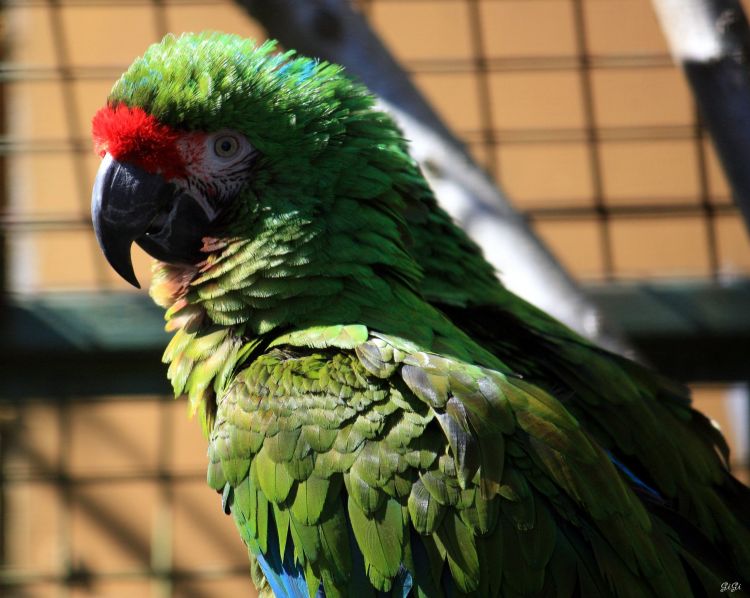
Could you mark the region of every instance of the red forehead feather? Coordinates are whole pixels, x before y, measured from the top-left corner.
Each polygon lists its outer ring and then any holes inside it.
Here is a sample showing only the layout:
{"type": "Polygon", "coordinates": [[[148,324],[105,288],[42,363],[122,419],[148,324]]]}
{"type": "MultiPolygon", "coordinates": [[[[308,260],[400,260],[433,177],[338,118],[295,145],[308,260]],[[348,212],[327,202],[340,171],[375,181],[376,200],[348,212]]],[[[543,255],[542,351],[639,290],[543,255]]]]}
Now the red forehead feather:
{"type": "Polygon", "coordinates": [[[95,115],[92,122],[92,133],[95,149],[102,157],[108,151],[117,161],[126,161],[152,173],[160,172],[167,180],[185,175],[185,168],[177,144],[181,133],[160,122],[140,108],[131,108],[124,105],[102,107],[95,115]]]}

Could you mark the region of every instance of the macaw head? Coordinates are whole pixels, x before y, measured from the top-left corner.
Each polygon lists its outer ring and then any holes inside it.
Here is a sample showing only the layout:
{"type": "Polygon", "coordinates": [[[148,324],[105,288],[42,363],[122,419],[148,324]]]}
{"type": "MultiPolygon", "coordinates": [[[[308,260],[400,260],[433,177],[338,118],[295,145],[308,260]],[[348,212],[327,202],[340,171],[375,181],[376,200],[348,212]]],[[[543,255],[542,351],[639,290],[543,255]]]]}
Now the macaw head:
{"type": "Polygon", "coordinates": [[[383,188],[370,178],[369,184],[353,184],[353,177],[363,175],[353,166],[362,163],[362,153],[375,152],[386,143],[393,143],[391,161],[410,163],[398,131],[387,116],[372,109],[373,99],[366,89],[343,75],[338,66],[275,51],[273,41],[258,46],[240,37],[216,33],[171,35],[149,48],[116,82],[105,105],[92,119],[95,147],[103,159],[97,175],[92,198],[93,223],[100,246],[113,268],[131,284],[138,286],[129,254],[133,241],[158,260],[174,264],[198,264],[210,253],[208,240],[245,234],[238,224],[272,216],[279,223],[310,220],[329,209],[333,196],[347,187],[359,187],[359,195],[374,194],[383,188]]]}

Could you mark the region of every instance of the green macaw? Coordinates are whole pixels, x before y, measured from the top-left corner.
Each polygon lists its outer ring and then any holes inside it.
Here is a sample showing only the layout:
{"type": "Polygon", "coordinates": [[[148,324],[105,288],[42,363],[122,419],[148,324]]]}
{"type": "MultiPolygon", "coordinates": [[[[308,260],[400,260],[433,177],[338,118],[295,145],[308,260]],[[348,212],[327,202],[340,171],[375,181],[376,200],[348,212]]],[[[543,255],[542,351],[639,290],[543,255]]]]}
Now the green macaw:
{"type": "Polygon", "coordinates": [[[687,390],[633,362],[598,348],[503,288],[478,248],[439,206],[392,119],[373,107],[373,96],[338,67],[222,33],[170,35],[139,57],[119,79],[92,124],[95,144],[103,158],[91,199],[94,227],[105,257],[124,278],[137,286],[129,255],[134,241],[156,259],[150,295],[166,310],[167,329],[175,333],[163,357],[176,395],[186,395],[208,438],[208,484],[219,492],[249,551],[254,582],[261,592],[285,596],[587,596],[654,597],[718,595],[723,583],[750,583],[750,492],[728,473],[728,445],[706,418],[691,408],[687,390]]]}

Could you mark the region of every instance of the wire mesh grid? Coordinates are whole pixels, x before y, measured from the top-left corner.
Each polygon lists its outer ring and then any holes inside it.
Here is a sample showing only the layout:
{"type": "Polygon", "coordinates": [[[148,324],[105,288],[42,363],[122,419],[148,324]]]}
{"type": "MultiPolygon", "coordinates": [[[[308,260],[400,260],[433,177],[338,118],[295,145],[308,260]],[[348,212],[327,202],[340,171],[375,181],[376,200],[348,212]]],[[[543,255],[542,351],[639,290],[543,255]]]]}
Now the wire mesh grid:
{"type": "MultiPolygon", "coordinates": [[[[359,5],[422,89],[478,159],[502,184],[568,268],[582,278],[612,280],[636,276],[687,275],[713,278],[750,273],[750,252],[739,219],[679,71],[672,65],[645,0],[360,0],[359,5]]],[[[159,397],[38,397],[33,402],[0,403],[2,478],[0,529],[0,594],[15,596],[208,596],[236,590],[250,596],[244,553],[229,519],[220,514],[219,499],[203,486],[203,442],[196,431],[189,437],[183,407],[159,397]],[[129,420],[118,407],[136,405],[144,418],[129,420]],[[80,447],[87,434],[100,440],[80,447]],[[86,455],[99,465],[87,467],[86,455]]],[[[4,114],[0,175],[8,182],[0,200],[0,228],[8,249],[5,256],[6,289],[13,291],[81,288],[93,290],[126,289],[101,258],[89,229],[88,200],[96,162],[88,137],[89,119],[130,59],[168,31],[223,29],[261,38],[264,33],[229,0],[5,0],[2,16],[6,36],[0,93],[4,114]]],[[[139,279],[148,279],[148,260],[142,255],[135,260],[139,279]]],[[[710,391],[714,405],[723,393],[710,391]]]]}
{"type": "MultiPolygon", "coordinates": [[[[737,214],[680,72],[671,63],[646,0],[366,0],[359,4],[430,99],[482,163],[499,180],[563,262],[580,278],[612,280],[637,277],[746,275],[750,268],[750,252],[737,214]],[[616,34],[623,26],[630,35],[616,34]]],[[[87,134],[91,113],[103,102],[109,85],[146,44],[168,31],[180,31],[182,22],[192,28],[228,28],[261,37],[264,33],[227,0],[216,5],[200,0],[133,0],[122,4],[103,0],[8,1],[4,8],[10,43],[2,74],[8,111],[4,148],[11,185],[1,222],[10,243],[8,274],[11,289],[36,290],[51,287],[123,288],[99,256],[88,228],[88,194],[96,163],[87,134]],[[119,36],[117,16],[139,33],[113,54],[95,46],[104,35],[119,36]],[[83,270],[62,272],[57,259],[64,254],[64,233],[73,231],[83,270]],[[29,27],[49,36],[45,47],[30,54],[37,62],[16,61],[16,48],[29,46],[29,27]],[[63,177],[48,176],[38,192],[28,180],[39,180],[45,162],[63,172],[63,177]],[[14,37],[15,22],[28,20],[25,39],[14,37]],[[26,166],[33,176],[19,174],[18,162],[26,166]],[[84,29],[98,24],[102,27],[98,35],[84,29]],[[55,134],[42,130],[45,121],[55,134]],[[180,14],[198,15],[185,21],[180,14]]]]}
{"type": "MultiPolygon", "coordinates": [[[[458,4],[462,7],[469,40],[467,56],[457,60],[422,58],[405,61],[414,76],[463,73],[473,76],[479,126],[461,130],[464,140],[482,156],[489,171],[510,190],[510,194],[565,263],[584,277],[612,280],[641,275],[662,276],[673,273],[717,277],[728,271],[745,273],[744,263],[728,263],[727,222],[739,223],[700,120],[659,35],[648,2],[540,0],[534,2],[466,0],[459,3],[452,3],[455,23],[461,22],[458,4]],[[681,266],[674,268],[656,259],[654,269],[628,265],[628,255],[639,241],[657,250],[659,233],[678,222],[686,224],[673,234],[691,243],[694,254],[681,266]],[[499,42],[511,29],[495,26],[507,18],[532,38],[521,51],[499,42]],[[565,223],[582,225],[574,229],[593,241],[588,243],[588,258],[597,263],[592,268],[579,250],[570,261],[565,253],[582,240],[580,235],[559,235],[565,223]],[[512,171],[522,159],[533,164],[536,150],[541,150],[535,173],[521,179],[512,171]],[[562,162],[574,165],[575,174],[563,181],[549,172],[566,167],[551,160],[550,156],[563,157],[562,162]],[[550,20],[559,44],[549,44],[540,52],[533,45],[550,29],[550,20]],[[542,188],[529,178],[562,182],[558,189],[542,188]],[[682,173],[670,172],[669,163],[676,158],[684,160],[682,173]],[[629,41],[615,31],[624,26],[634,37],[629,41]],[[578,189],[570,188],[571,177],[577,177],[578,189]],[[570,195],[561,194],[559,189],[573,189],[570,195]],[[636,28],[651,29],[646,36],[636,28]],[[661,176],[663,184],[652,184],[661,176]]],[[[394,2],[367,2],[370,13],[377,14],[377,7],[394,2]]],[[[732,240],[738,253],[747,249],[741,238],[732,240]]]]}
{"type": "Polygon", "coordinates": [[[227,591],[253,596],[245,553],[230,518],[213,516],[221,512],[220,498],[205,487],[203,443],[198,430],[185,426],[185,406],[166,397],[127,397],[47,399],[3,405],[0,432],[3,467],[2,476],[3,517],[0,590],[4,596],[182,596],[199,598],[227,591]]]}

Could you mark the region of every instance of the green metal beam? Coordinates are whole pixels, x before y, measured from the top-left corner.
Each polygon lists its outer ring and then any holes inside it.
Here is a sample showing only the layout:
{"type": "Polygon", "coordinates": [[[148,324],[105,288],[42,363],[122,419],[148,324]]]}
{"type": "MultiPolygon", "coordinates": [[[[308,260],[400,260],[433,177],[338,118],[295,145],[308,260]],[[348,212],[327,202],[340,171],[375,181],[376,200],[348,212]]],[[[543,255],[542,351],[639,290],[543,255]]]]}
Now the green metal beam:
{"type": "Polygon", "coordinates": [[[170,336],[163,330],[164,322],[162,312],[146,296],[133,293],[53,293],[44,295],[10,297],[0,318],[0,399],[20,399],[30,397],[65,397],[117,394],[170,393],[161,354],[170,336]]]}
{"type": "MultiPolygon", "coordinates": [[[[170,336],[163,329],[163,314],[145,295],[133,293],[55,293],[42,295],[9,297],[0,317],[0,399],[52,396],[61,398],[85,395],[169,393],[160,356],[170,336]]],[[[593,285],[587,288],[608,317],[621,328],[647,361],[666,374],[683,381],[744,381],[750,379],[750,280],[717,286],[709,282],[593,285]]]]}
{"type": "Polygon", "coordinates": [[[740,280],[729,283],[715,283],[702,281],[596,285],[587,288],[606,315],[619,326],[646,361],[665,374],[685,382],[730,382],[750,380],[750,280],[740,280]]]}

